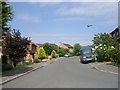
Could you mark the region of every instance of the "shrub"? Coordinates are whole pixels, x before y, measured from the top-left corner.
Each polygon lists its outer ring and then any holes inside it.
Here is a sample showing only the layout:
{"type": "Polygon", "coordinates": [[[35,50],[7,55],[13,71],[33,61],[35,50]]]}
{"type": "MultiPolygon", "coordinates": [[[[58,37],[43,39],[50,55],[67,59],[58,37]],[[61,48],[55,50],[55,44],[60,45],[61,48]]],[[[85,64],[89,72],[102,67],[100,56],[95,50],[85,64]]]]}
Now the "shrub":
{"type": "Polygon", "coordinates": [[[113,56],[111,61],[116,64],[120,64],[120,53],[118,53],[113,56]]]}
{"type": "Polygon", "coordinates": [[[69,51],[68,49],[60,48],[59,51],[59,56],[62,57],[66,54],[70,52],[69,51]]]}
{"type": "Polygon", "coordinates": [[[48,56],[48,59],[51,60],[52,60],[52,56],[48,56]]]}
{"type": "Polygon", "coordinates": [[[2,71],[5,71],[13,69],[13,66],[9,64],[2,64],[2,71]]]}
{"type": "Polygon", "coordinates": [[[35,58],[34,63],[39,63],[40,61],[36,59],[35,58]]]}
{"type": "Polygon", "coordinates": [[[40,59],[44,59],[46,56],[46,54],[44,48],[40,47],[42,48],[39,48],[38,55],[39,60],[40,59]]]}
{"type": "Polygon", "coordinates": [[[54,49],[51,54],[52,58],[56,58],[56,51],[54,49]]]}
{"type": "Polygon", "coordinates": [[[48,56],[46,56],[45,59],[48,59],[48,56]]]}

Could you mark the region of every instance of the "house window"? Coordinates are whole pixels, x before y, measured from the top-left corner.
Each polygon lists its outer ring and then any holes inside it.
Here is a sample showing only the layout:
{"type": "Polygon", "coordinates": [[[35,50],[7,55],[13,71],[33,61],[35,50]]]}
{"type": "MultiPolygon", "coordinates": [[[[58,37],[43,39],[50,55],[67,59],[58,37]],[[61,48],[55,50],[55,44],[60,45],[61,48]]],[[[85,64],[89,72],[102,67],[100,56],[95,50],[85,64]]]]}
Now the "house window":
{"type": "Polygon", "coordinates": [[[117,36],[119,36],[119,32],[117,30],[116,35],[117,36]]]}
{"type": "Polygon", "coordinates": [[[115,37],[116,37],[115,33],[114,32],[112,36],[115,37]]]}
{"type": "Polygon", "coordinates": [[[32,45],[32,50],[36,50],[36,46],[34,45],[32,45]]]}

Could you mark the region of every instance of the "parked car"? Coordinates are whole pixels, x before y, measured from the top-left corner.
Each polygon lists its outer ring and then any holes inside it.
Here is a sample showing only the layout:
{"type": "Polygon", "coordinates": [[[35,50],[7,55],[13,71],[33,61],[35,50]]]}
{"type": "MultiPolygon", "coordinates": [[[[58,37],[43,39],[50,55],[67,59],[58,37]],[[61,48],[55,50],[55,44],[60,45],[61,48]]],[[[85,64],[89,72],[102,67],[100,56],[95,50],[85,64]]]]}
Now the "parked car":
{"type": "Polygon", "coordinates": [[[68,53],[68,54],[63,55],[66,57],[70,57],[72,55],[68,53]]]}
{"type": "Polygon", "coordinates": [[[83,47],[82,49],[81,47],[80,53],[81,51],[80,59],[81,63],[94,62],[95,62],[95,55],[93,54],[95,54],[92,48],[90,47],[83,47]]]}

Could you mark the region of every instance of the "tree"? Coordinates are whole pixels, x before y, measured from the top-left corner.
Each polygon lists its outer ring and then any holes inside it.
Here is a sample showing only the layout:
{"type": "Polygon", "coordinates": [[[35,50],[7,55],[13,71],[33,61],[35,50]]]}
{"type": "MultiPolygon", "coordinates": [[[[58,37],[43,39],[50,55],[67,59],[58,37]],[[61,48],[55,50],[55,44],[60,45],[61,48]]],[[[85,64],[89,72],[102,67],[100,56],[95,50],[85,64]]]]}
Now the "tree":
{"type": "Polygon", "coordinates": [[[50,43],[46,43],[42,45],[44,46],[43,47],[47,55],[50,55],[52,51],[52,45],[48,44],[50,43]]]}
{"type": "MultiPolygon", "coordinates": [[[[8,24],[9,21],[12,21],[14,15],[12,10],[13,10],[12,6],[7,3],[7,2],[3,1],[2,2],[0,1],[0,29],[2,29],[2,30],[0,30],[0,34],[2,36],[2,39],[0,40],[0,45],[2,43],[2,45],[3,47],[6,47],[4,46],[5,44],[4,44],[4,41],[2,40],[3,39],[5,38],[5,34],[11,31],[12,31],[11,28],[8,24]]],[[[4,60],[3,63],[7,63],[7,58],[5,54],[2,56],[2,60],[4,60]]],[[[5,50],[5,51],[7,51],[5,50]]],[[[2,48],[3,49],[3,48],[2,48]]],[[[3,50],[2,50],[3,51],[3,50]]]]}
{"type": "Polygon", "coordinates": [[[51,55],[51,53],[54,49],[57,53],[58,50],[58,47],[48,44],[50,43],[47,43],[43,44],[43,47],[47,55],[51,55]]]}
{"type": "Polygon", "coordinates": [[[38,57],[39,59],[43,59],[47,56],[46,55],[45,51],[43,47],[42,47],[40,48],[39,48],[38,53],[38,57]]]}
{"type": "Polygon", "coordinates": [[[21,59],[22,61],[25,56],[26,56],[28,48],[27,47],[28,43],[29,45],[29,40],[26,38],[22,38],[21,36],[21,32],[20,34],[19,30],[17,30],[13,29],[15,30],[11,33],[7,33],[4,38],[3,40],[3,44],[4,44],[2,49],[4,50],[2,50],[3,52],[2,51],[3,55],[7,56],[7,60],[12,61],[13,66],[15,67],[18,62],[21,62],[21,59]]]}
{"type": "Polygon", "coordinates": [[[113,59],[114,53],[115,55],[118,51],[116,47],[117,43],[117,41],[113,38],[108,36],[110,35],[106,33],[99,33],[95,35],[93,42],[96,46],[95,45],[95,50],[97,53],[98,61],[106,61],[107,60],[108,61],[112,59],[113,59]]]}
{"type": "Polygon", "coordinates": [[[116,47],[117,44],[115,39],[109,36],[109,34],[105,33],[97,33],[99,34],[95,34],[94,37],[93,42],[96,46],[102,44],[102,45],[106,45],[108,48],[108,46],[112,46],[116,47]]]}
{"type": "Polygon", "coordinates": [[[68,49],[60,48],[59,49],[59,56],[61,57],[70,52],[69,51],[68,49]]]}
{"type": "Polygon", "coordinates": [[[56,51],[54,49],[51,54],[52,58],[56,58],[56,51]]]}
{"type": "Polygon", "coordinates": [[[76,43],[73,48],[74,50],[74,55],[78,56],[79,54],[80,56],[80,49],[81,47],[79,43],[76,43]]]}
{"type": "MultiPolygon", "coordinates": [[[[1,3],[0,6],[0,17],[2,17],[2,19],[0,19],[0,23],[2,20],[2,31],[3,29],[2,34],[3,35],[7,32],[11,31],[11,28],[8,24],[9,21],[12,21],[14,15],[12,10],[13,10],[12,6],[10,5],[6,2],[0,2],[1,3]],[[2,10],[2,11],[1,12],[1,10],[2,10]]],[[[1,27],[0,26],[0,28],[1,28],[1,27]]]]}

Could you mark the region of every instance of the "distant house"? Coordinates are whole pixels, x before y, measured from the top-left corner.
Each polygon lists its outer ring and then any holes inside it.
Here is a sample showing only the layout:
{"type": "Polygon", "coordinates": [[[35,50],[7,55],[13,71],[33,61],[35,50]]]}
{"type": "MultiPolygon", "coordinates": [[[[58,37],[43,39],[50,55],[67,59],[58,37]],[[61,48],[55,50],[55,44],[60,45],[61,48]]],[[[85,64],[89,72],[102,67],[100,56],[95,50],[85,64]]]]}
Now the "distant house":
{"type": "Polygon", "coordinates": [[[32,60],[33,62],[33,60],[38,58],[38,52],[39,48],[43,45],[39,44],[38,44],[31,42],[30,42],[28,46],[28,50],[27,54],[25,58],[25,60],[32,60]]]}
{"type": "Polygon", "coordinates": [[[43,44],[36,44],[40,47],[43,47],[43,44]]]}
{"type": "Polygon", "coordinates": [[[59,47],[66,49],[69,49],[69,51],[73,51],[73,47],[71,45],[67,44],[61,44],[59,47]]]}
{"type": "Polygon", "coordinates": [[[110,37],[112,37],[116,39],[118,41],[119,45],[119,51],[120,49],[120,26],[114,30],[110,33],[110,37]]]}

